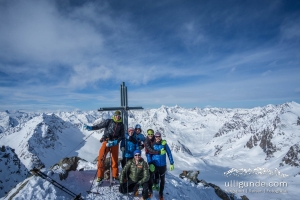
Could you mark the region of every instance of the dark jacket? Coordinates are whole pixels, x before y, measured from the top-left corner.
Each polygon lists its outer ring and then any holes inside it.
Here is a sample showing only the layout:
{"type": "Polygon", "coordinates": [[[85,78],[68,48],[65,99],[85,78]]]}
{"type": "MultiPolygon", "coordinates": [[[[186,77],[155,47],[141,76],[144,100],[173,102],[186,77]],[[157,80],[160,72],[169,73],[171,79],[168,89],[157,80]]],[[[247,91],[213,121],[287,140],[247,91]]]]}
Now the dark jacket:
{"type": "Polygon", "coordinates": [[[124,126],[122,122],[123,121],[117,122],[116,122],[112,119],[106,119],[106,120],[94,126],[92,126],[92,130],[98,130],[102,128],[105,128],[103,138],[104,140],[108,139],[109,140],[116,140],[121,141],[124,137],[124,126]]]}
{"type": "Polygon", "coordinates": [[[152,147],[155,140],[155,137],[152,137],[151,141],[148,136],[147,138],[146,136],[145,143],[145,150],[146,154],[160,154],[160,151],[156,151],[152,149],[154,148],[152,147]]]}
{"type": "Polygon", "coordinates": [[[138,143],[138,147],[139,145],[140,149],[143,149],[144,148],[144,144],[145,138],[144,134],[140,133],[138,135],[135,131],[134,134],[134,135],[138,143]]]}
{"type": "Polygon", "coordinates": [[[137,183],[141,185],[149,180],[150,176],[149,172],[149,168],[147,162],[142,158],[140,158],[137,165],[136,166],[135,159],[133,159],[128,161],[122,170],[120,178],[120,183],[125,183],[125,182],[127,178],[126,176],[129,172],[129,177],[132,181],[137,183]]]}

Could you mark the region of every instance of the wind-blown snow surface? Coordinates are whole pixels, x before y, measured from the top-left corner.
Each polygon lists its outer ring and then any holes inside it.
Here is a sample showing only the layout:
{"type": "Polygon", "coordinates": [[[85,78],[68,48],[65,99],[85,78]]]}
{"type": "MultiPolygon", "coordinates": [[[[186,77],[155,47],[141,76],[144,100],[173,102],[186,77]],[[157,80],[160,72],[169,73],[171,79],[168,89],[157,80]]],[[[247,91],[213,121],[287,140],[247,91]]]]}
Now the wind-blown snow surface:
{"type": "MultiPolygon", "coordinates": [[[[250,199],[298,199],[300,168],[300,104],[292,102],[281,105],[271,105],[249,109],[196,108],[192,109],[185,109],[177,106],[173,107],[162,106],[156,109],[129,112],[129,126],[133,126],[138,123],[142,125],[144,134],[148,128],[160,131],[171,147],[175,164],[175,170],[167,173],[167,182],[165,191],[170,194],[165,199],[210,199],[219,199],[201,185],[196,186],[176,177],[184,170],[200,170],[199,178],[219,186],[226,191],[235,192],[237,196],[245,195],[250,199]]],[[[83,123],[91,125],[96,124],[105,119],[111,117],[112,112],[99,112],[95,111],[85,112],[80,111],[52,113],[22,113],[25,117],[17,118],[19,112],[6,112],[0,113],[1,132],[0,137],[0,145],[5,145],[13,148],[24,165],[29,169],[35,166],[45,165],[46,169],[58,162],[62,157],[78,156],[90,162],[96,158],[100,145],[99,140],[104,130],[90,132],[80,129],[83,123]]],[[[31,191],[25,187],[19,194],[20,198],[32,194],[32,198],[64,199],[69,197],[45,182],[36,178],[29,178],[31,191]]],[[[71,172],[68,178],[61,183],[74,192],[85,192],[94,176],[91,171],[77,172],[71,172]],[[78,179],[73,177],[83,177],[78,179]]],[[[112,196],[111,198],[124,198],[121,196],[112,196]]],[[[117,192],[110,195],[119,195],[117,192]]],[[[108,190],[104,196],[109,195],[108,190]]]]}

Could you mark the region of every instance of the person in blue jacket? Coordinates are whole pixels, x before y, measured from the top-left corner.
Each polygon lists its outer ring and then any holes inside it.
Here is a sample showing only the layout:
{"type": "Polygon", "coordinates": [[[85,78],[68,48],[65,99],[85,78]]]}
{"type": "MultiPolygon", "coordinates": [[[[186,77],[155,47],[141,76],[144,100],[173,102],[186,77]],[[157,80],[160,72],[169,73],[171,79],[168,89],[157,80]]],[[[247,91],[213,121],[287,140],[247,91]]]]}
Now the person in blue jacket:
{"type": "Polygon", "coordinates": [[[134,134],[137,140],[139,147],[139,148],[141,151],[144,147],[145,137],[142,133],[141,125],[140,124],[136,124],[135,129],[135,130],[134,134]]]}
{"type": "Polygon", "coordinates": [[[121,162],[122,167],[123,169],[128,160],[133,159],[134,157],[134,151],[138,149],[139,149],[139,147],[136,139],[134,136],[134,129],[133,127],[129,127],[128,129],[128,133],[125,134],[125,138],[121,141],[120,150],[121,148],[123,158],[121,162]]]}
{"type": "MultiPolygon", "coordinates": [[[[154,173],[158,172],[160,179],[160,186],[159,190],[160,200],[163,200],[163,194],[165,182],[165,174],[167,169],[166,154],[147,154],[147,157],[148,163],[152,163],[149,166],[150,171],[154,173]]],[[[155,140],[153,144],[153,150],[158,151],[160,151],[164,149],[167,153],[169,159],[170,165],[170,171],[174,170],[174,163],[170,148],[166,142],[166,140],[162,140],[160,132],[156,132],[154,136],[155,136],[155,140]]],[[[152,188],[152,185],[149,185],[149,188],[152,188]]],[[[150,181],[150,184],[154,182],[150,181]]]]}

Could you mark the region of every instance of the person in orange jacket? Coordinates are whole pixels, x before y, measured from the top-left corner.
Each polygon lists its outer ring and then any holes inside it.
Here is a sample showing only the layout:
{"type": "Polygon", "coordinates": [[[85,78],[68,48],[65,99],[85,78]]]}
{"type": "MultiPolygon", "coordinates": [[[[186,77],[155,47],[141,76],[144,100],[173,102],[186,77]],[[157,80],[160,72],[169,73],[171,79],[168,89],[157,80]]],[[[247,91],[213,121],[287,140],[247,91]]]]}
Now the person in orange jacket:
{"type": "Polygon", "coordinates": [[[111,150],[112,162],[112,175],[114,180],[118,180],[119,179],[118,174],[118,154],[119,150],[118,145],[120,141],[124,138],[124,125],[121,118],[121,111],[117,110],[112,118],[113,119],[107,119],[97,125],[91,126],[84,125],[84,127],[82,128],[89,130],[89,131],[94,130],[98,130],[104,128],[105,128],[104,133],[100,141],[102,145],[99,151],[98,162],[97,182],[102,183],[104,177],[104,173],[105,161],[107,155],[111,150]]]}

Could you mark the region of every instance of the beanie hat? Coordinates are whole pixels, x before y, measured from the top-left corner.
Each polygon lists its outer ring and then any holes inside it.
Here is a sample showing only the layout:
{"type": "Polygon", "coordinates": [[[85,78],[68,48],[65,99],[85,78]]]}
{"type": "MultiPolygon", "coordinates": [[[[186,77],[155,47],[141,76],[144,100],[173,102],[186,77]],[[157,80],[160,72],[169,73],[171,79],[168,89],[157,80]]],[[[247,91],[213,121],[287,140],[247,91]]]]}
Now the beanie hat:
{"type": "Polygon", "coordinates": [[[134,156],[136,154],[140,154],[141,156],[141,150],[138,149],[134,151],[134,156]]]}
{"type": "Polygon", "coordinates": [[[130,130],[134,131],[134,128],[133,127],[129,127],[128,129],[128,133],[130,130]]]}
{"type": "Polygon", "coordinates": [[[161,138],[161,133],[157,131],[155,134],[155,136],[160,136],[161,138]]]}
{"type": "Polygon", "coordinates": [[[115,111],[114,115],[121,115],[121,111],[117,110],[118,111],[115,111]]]}

